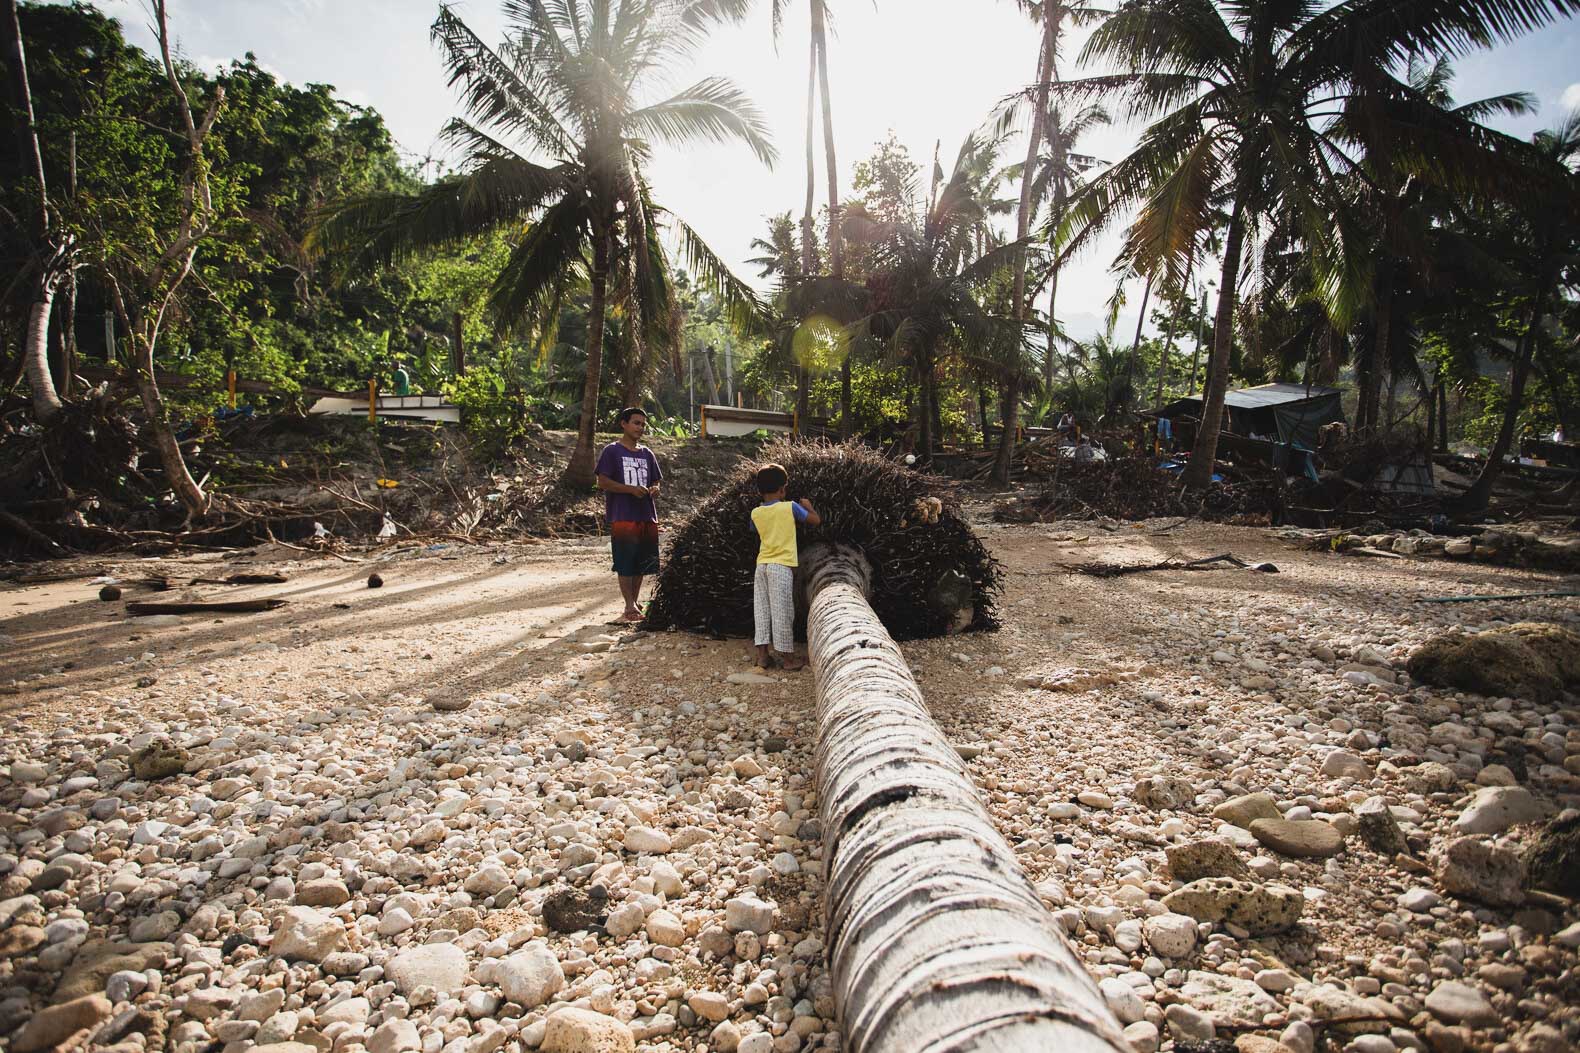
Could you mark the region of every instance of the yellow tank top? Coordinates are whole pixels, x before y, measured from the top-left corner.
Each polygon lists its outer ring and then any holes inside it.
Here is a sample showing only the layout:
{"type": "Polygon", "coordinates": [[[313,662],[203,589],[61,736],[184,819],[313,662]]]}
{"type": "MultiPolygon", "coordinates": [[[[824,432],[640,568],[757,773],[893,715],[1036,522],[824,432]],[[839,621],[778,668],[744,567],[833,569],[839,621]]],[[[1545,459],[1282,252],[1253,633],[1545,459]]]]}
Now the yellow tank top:
{"type": "Polygon", "coordinates": [[[795,519],[792,502],[782,500],[770,505],[760,505],[752,511],[751,517],[760,539],[760,547],[757,564],[775,564],[793,567],[798,566],[798,555],[795,519]]]}

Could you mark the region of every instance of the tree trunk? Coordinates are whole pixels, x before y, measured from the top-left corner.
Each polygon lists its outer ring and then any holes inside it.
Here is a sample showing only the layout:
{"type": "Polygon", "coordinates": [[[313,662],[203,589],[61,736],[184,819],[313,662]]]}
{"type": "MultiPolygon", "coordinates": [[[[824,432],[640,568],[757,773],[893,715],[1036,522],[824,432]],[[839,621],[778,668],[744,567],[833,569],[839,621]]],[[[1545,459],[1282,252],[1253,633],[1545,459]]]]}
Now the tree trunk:
{"type": "MultiPolygon", "coordinates": [[[[1169,366],[1169,360],[1172,350],[1176,325],[1176,312],[1171,310],[1167,329],[1165,343],[1160,358],[1154,403],[1155,407],[1162,407],[1164,386],[1169,366]]],[[[1188,286],[1191,274],[1187,271],[1184,284],[1188,286]]]]}
{"type": "Polygon", "coordinates": [[[1426,447],[1429,451],[1434,444],[1437,427],[1437,418],[1439,399],[1440,380],[1427,391],[1427,419],[1425,433],[1426,447]]]}
{"type": "Polygon", "coordinates": [[[22,350],[23,364],[30,385],[35,416],[41,421],[48,421],[60,413],[62,405],[51,375],[48,358],[49,326],[58,275],[53,270],[55,252],[51,242],[52,233],[47,185],[31,97],[25,52],[16,0],[7,0],[6,22],[7,40],[6,59],[13,102],[22,118],[16,128],[20,153],[27,166],[27,173],[36,185],[36,194],[29,204],[29,234],[33,240],[32,263],[37,270],[35,289],[30,307],[27,334],[22,350]]]}
{"type": "Polygon", "coordinates": [[[1462,499],[1464,509],[1479,510],[1487,507],[1495,484],[1504,467],[1504,459],[1511,448],[1518,417],[1524,405],[1524,394],[1545,302],[1547,287],[1545,282],[1534,300],[1528,325],[1517,347],[1516,356],[1511,368],[1510,389],[1499,433],[1482,469],[1462,499]]]}
{"type": "Polygon", "coordinates": [[[1146,279],[1139,317],[1127,366],[1127,391],[1133,394],[1137,375],[1137,362],[1139,351],[1139,345],[1145,320],[1145,315],[1153,285],[1153,276],[1149,274],[1146,279]]]}
{"type": "Polygon", "coordinates": [[[1357,418],[1357,430],[1365,434],[1377,430],[1379,423],[1379,406],[1381,399],[1381,371],[1389,359],[1387,351],[1392,324],[1393,286],[1387,265],[1383,264],[1379,275],[1375,309],[1375,330],[1370,347],[1365,350],[1357,364],[1358,397],[1357,418]]]}
{"type": "Polygon", "coordinates": [[[804,428],[810,411],[810,369],[801,366],[798,370],[798,382],[796,395],[795,410],[798,429],[804,428]]]}
{"type": "Polygon", "coordinates": [[[1556,417],[1566,436],[1580,437],[1580,421],[1576,415],[1574,405],[1567,397],[1564,387],[1564,371],[1560,368],[1555,368],[1549,356],[1539,345],[1533,353],[1533,367],[1547,389],[1549,397],[1553,404],[1556,417]]]}
{"type": "Polygon", "coordinates": [[[1046,391],[1051,394],[1054,386],[1054,372],[1056,335],[1058,327],[1055,314],[1055,310],[1059,278],[1059,266],[1056,258],[1051,265],[1049,280],[1050,289],[1047,328],[1047,348],[1044,363],[1044,377],[1046,391]]]}
{"type": "Polygon", "coordinates": [[[1438,449],[1443,452],[1448,452],[1448,407],[1446,386],[1440,381],[1438,387],[1439,408],[1438,417],[1438,449]]]}
{"type": "Polygon", "coordinates": [[[1196,389],[1196,375],[1199,364],[1201,351],[1203,346],[1205,330],[1205,321],[1207,306],[1207,297],[1204,289],[1199,313],[1195,327],[1195,345],[1193,351],[1190,373],[1187,382],[1187,394],[1196,389]]]}
{"type": "Polygon", "coordinates": [[[48,422],[62,411],[62,404],[52,378],[49,360],[49,342],[50,322],[55,294],[55,282],[47,272],[41,271],[37,285],[35,299],[29,310],[29,320],[22,352],[23,364],[32,394],[32,401],[35,415],[40,422],[48,422]]]}
{"type": "Polygon", "coordinates": [[[943,442],[943,429],[938,377],[937,373],[938,367],[936,356],[932,356],[926,379],[933,446],[929,451],[930,454],[942,448],[943,442]]]}
{"type": "Polygon", "coordinates": [[[189,521],[201,519],[208,513],[209,499],[191,475],[169,423],[162,397],[155,380],[154,357],[157,332],[149,333],[134,330],[132,336],[136,381],[140,400],[151,436],[168,484],[187,512],[189,521]]]}
{"type": "Polygon", "coordinates": [[[809,652],[818,692],[816,770],[825,870],[827,955],[846,1048],[854,1053],[914,1053],[918,1050],[990,1049],[1007,1053],[1114,1053],[1131,1048],[1084,966],[1065,942],[983,805],[977,787],[930,713],[903,657],[867,602],[872,570],[858,552],[816,545],[802,556],[807,586],[809,652]]]}
{"type": "Polygon", "coordinates": [[[78,344],[76,328],[77,278],[74,267],[66,273],[64,296],[62,308],[62,337],[64,376],[59,393],[67,399],[73,396],[78,354],[78,344]]]}
{"type": "MultiPolygon", "coordinates": [[[[1024,241],[1030,228],[1032,195],[1036,163],[1044,132],[1049,94],[1049,79],[1054,68],[1059,19],[1045,16],[1039,57],[1035,104],[1024,166],[1017,213],[1016,241],[1024,241]]],[[[1002,431],[992,474],[993,481],[1002,486],[1008,485],[1016,437],[1021,387],[1021,377],[1018,366],[1012,365],[1003,385],[1001,400],[1002,431]]],[[[1027,263],[1024,248],[1016,254],[1011,304],[1014,320],[1025,320],[1028,306],[1025,295],[1027,263]]]]}
{"type": "Polygon", "coordinates": [[[808,76],[805,145],[806,170],[807,180],[804,213],[801,225],[802,255],[802,278],[810,278],[816,273],[817,267],[815,248],[815,191],[816,185],[815,162],[815,105],[817,62],[817,41],[814,33],[810,42],[808,76]]]}
{"type": "Polygon", "coordinates": [[[846,352],[841,361],[840,372],[840,420],[838,436],[841,441],[848,440],[852,433],[851,409],[852,385],[850,356],[851,350],[847,347],[846,352]]]}
{"type": "Polygon", "coordinates": [[[1182,483],[1189,489],[1204,490],[1211,484],[1223,414],[1233,339],[1233,316],[1244,230],[1244,199],[1248,190],[1243,179],[1238,191],[1226,236],[1220,282],[1220,293],[1215,321],[1213,350],[1208,366],[1208,391],[1190,460],[1182,476],[1182,483]]]}
{"type": "Polygon", "coordinates": [[[983,385],[979,380],[977,384],[977,401],[979,416],[979,425],[981,433],[982,447],[986,451],[990,446],[990,439],[988,431],[988,412],[989,400],[983,385]]]}
{"type": "Polygon", "coordinates": [[[590,277],[590,299],[588,315],[587,358],[582,407],[576,444],[561,481],[565,486],[580,490],[590,489],[595,484],[595,457],[593,447],[597,421],[597,410],[602,368],[606,288],[610,255],[609,233],[606,229],[594,233],[592,273],[590,277]]]}
{"type": "Polygon", "coordinates": [[[829,251],[831,275],[837,279],[843,278],[842,218],[838,184],[838,169],[832,115],[828,68],[828,49],[824,0],[813,0],[811,7],[813,32],[816,48],[829,209],[829,251]]]}
{"type": "Polygon", "coordinates": [[[923,462],[930,461],[934,446],[933,422],[935,417],[931,400],[934,394],[928,373],[928,368],[924,363],[919,365],[917,410],[918,422],[918,459],[923,462]]]}
{"type": "MultiPolygon", "coordinates": [[[[838,183],[838,171],[828,70],[828,50],[825,12],[822,0],[815,0],[812,6],[812,24],[816,50],[822,114],[825,160],[829,199],[829,250],[831,274],[836,279],[843,279],[843,246],[842,213],[838,183]]],[[[839,438],[843,440],[850,436],[851,366],[848,349],[840,364],[839,438]]]]}

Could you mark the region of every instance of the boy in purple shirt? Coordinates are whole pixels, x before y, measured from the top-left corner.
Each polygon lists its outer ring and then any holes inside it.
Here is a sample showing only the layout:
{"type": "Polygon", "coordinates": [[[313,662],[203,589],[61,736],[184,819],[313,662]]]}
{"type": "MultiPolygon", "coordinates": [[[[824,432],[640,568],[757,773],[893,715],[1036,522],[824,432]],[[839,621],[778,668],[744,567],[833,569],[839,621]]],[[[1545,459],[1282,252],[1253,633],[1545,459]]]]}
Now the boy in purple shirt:
{"type": "Polygon", "coordinates": [[[637,604],[644,576],[659,573],[659,534],[655,500],[662,477],[657,459],[650,449],[639,443],[647,427],[646,413],[637,406],[623,409],[617,419],[623,437],[603,448],[596,466],[597,489],[606,492],[606,516],[612,539],[613,565],[626,606],[620,622],[639,622],[644,618],[637,604]]]}

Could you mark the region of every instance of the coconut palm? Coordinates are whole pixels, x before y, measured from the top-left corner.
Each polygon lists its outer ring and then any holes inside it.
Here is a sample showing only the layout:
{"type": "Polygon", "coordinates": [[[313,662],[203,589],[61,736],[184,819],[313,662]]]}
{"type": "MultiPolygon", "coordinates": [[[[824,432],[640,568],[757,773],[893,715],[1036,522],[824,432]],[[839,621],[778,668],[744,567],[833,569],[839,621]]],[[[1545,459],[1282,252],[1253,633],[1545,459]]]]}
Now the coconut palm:
{"type": "MultiPolygon", "coordinates": [[[[641,104],[659,76],[694,49],[716,14],[699,0],[504,0],[507,42],[495,49],[478,37],[449,6],[442,6],[431,35],[442,51],[451,85],[460,87],[465,116],[450,120],[442,134],[466,155],[462,173],[413,195],[387,195],[350,202],[329,213],[315,231],[315,245],[348,253],[356,265],[376,265],[503,228],[523,231],[490,291],[489,308],[499,323],[509,328],[551,330],[564,298],[583,285],[590,291],[586,373],[578,438],[563,480],[573,487],[591,486],[605,322],[610,289],[624,286],[635,312],[631,338],[667,345],[672,338],[670,273],[658,232],[667,215],[654,202],[642,172],[656,142],[678,145],[704,140],[745,142],[765,164],[776,158],[762,118],[744,94],[728,80],[709,76],[665,98],[641,104]]],[[[755,297],[684,222],[671,215],[689,265],[741,322],[761,312],[755,297]]]]}
{"type": "MultiPolygon", "coordinates": [[[[823,146],[829,210],[827,248],[830,273],[836,280],[844,277],[843,215],[840,203],[837,160],[828,69],[828,29],[830,22],[827,0],[807,0],[810,32],[805,143],[805,156],[807,180],[804,210],[801,222],[801,279],[812,279],[819,272],[816,230],[816,117],[820,109],[823,132],[823,146]]],[[[703,6],[714,17],[740,19],[751,6],[751,0],[707,0],[703,6]]],[[[850,366],[848,356],[841,364],[840,437],[849,436],[850,366]]],[[[791,0],[769,0],[773,40],[778,45],[791,0]]],[[[798,367],[796,412],[802,417],[807,415],[810,381],[809,370],[798,367]]]]}
{"type": "MultiPolygon", "coordinates": [[[[1432,262],[1446,252],[1440,242],[1454,233],[1441,222],[1455,202],[1430,172],[1416,173],[1393,157],[1393,141],[1388,128],[1372,129],[1367,96],[1357,94],[1331,131],[1335,139],[1352,143],[1362,155],[1362,170],[1343,182],[1352,207],[1369,231],[1371,283],[1363,310],[1364,332],[1356,342],[1355,363],[1359,392],[1356,426],[1364,432],[1386,425],[1378,414],[1383,374],[1388,374],[1390,399],[1396,377],[1418,373],[1414,355],[1412,303],[1431,276],[1432,262]]],[[[1523,116],[1535,112],[1535,100],[1527,92],[1508,93],[1456,106],[1450,95],[1454,69],[1445,57],[1426,64],[1411,55],[1403,77],[1424,113],[1439,120],[1479,122],[1494,115],[1523,116]],[[1437,107],[1442,113],[1433,115],[1426,107],[1437,107]]],[[[1460,153],[1489,147],[1474,142],[1457,144],[1460,153]]]]}
{"type": "MultiPolygon", "coordinates": [[[[1093,20],[1102,13],[1100,9],[1066,0],[1016,0],[1017,6],[1042,27],[1036,79],[1022,96],[1031,100],[1030,126],[1016,217],[1015,243],[1024,245],[1029,233],[1033,217],[1033,191],[1039,153],[1047,130],[1051,84],[1059,80],[1059,57],[1063,28],[1067,22],[1080,24],[1093,20]]],[[[1019,372],[1011,372],[1001,392],[1001,413],[1003,429],[993,471],[994,481],[1007,486],[1017,424],[1020,395],[1019,372]]],[[[1028,262],[1024,252],[1014,265],[1011,305],[1016,319],[1023,321],[1031,311],[1026,283],[1028,262]]]]}
{"type": "MultiPolygon", "coordinates": [[[[926,200],[926,209],[910,219],[877,223],[853,213],[849,231],[853,244],[859,241],[871,247],[872,275],[867,284],[869,313],[850,328],[858,338],[884,345],[891,360],[906,364],[917,385],[921,456],[930,456],[937,439],[938,369],[946,357],[958,357],[971,366],[1020,385],[1028,372],[1035,378],[1037,368],[1026,360],[1029,326],[993,305],[989,284],[994,277],[1009,270],[1029,246],[1024,242],[1002,245],[984,235],[999,180],[997,154],[1003,141],[973,136],[962,145],[952,169],[926,200]]],[[[918,192],[909,197],[924,201],[918,192]]]]}
{"type": "Polygon", "coordinates": [[[1392,156],[1405,171],[1433,171],[1444,179],[1461,179],[1466,143],[1490,145],[1494,135],[1468,120],[1441,117],[1442,112],[1388,72],[1415,52],[1456,53],[1517,35],[1580,8],[1580,0],[1468,0],[1460,5],[1401,4],[1387,0],[1346,0],[1330,7],[1245,0],[1221,7],[1208,0],[1141,0],[1123,6],[1094,32],[1082,60],[1122,71],[1056,86],[1067,99],[1099,93],[1117,97],[1130,117],[1153,120],[1130,155],[1105,173],[1073,204],[1066,231],[1083,230],[1071,247],[1140,206],[1139,234],[1150,258],[1183,264],[1216,196],[1226,198],[1230,218],[1225,242],[1207,404],[1184,482],[1199,489],[1209,482],[1218,442],[1244,248],[1265,216],[1287,215],[1299,220],[1320,291],[1336,319],[1346,324],[1369,283],[1357,225],[1341,199],[1338,175],[1356,169],[1357,162],[1330,133],[1334,119],[1363,105],[1373,142],[1385,132],[1393,138],[1392,156]]]}
{"type": "Polygon", "coordinates": [[[1501,243],[1499,255],[1508,261],[1514,274],[1512,324],[1513,350],[1508,393],[1501,425],[1487,461],[1463,499],[1466,508],[1484,509],[1513,442],[1516,424],[1524,405],[1524,392],[1538,345],[1552,338],[1547,326],[1580,284],[1576,261],[1580,256],[1580,120],[1580,109],[1570,111],[1554,128],[1536,133],[1532,141],[1541,162],[1553,177],[1554,194],[1523,198],[1518,207],[1500,206],[1493,211],[1488,238],[1501,243]]]}

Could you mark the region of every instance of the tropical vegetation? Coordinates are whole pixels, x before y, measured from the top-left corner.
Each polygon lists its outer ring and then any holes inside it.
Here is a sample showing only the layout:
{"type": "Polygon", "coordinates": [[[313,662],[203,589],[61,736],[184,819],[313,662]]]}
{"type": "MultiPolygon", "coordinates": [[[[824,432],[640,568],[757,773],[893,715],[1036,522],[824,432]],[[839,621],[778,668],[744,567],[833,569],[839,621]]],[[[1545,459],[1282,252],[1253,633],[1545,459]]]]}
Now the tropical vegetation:
{"type": "MultiPolygon", "coordinates": [[[[1016,1],[1030,26],[1006,52],[1025,65],[1024,90],[982,103],[983,120],[950,165],[919,162],[894,135],[840,169],[829,74],[836,6],[824,0],[508,0],[503,41],[486,40],[443,4],[428,29],[458,101],[440,165],[401,152],[378,112],[343,101],[329,84],[283,84],[250,55],[221,69],[197,69],[168,47],[146,55],[93,5],[7,2],[5,116],[18,148],[0,155],[0,340],[8,376],[7,419],[60,427],[88,400],[129,396],[187,516],[206,513],[204,487],[185,472],[173,423],[229,405],[228,379],[247,378],[252,399],[283,404],[400,381],[456,402],[485,456],[506,456],[532,426],[576,430],[564,483],[589,486],[596,433],[622,404],[645,404],[664,431],[692,432],[699,404],[735,399],[872,441],[900,440],[924,460],[948,444],[997,448],[996,475],[1006,479],[1018,429],[1072,412],[1089,428],[1121,428],[1140,407],[1204,390],[1205,410],[1184,481],[1205,487],[1215,459],[1225,393],[1234,385],[1285,379],[1346,386],[1353,424],[1365,436],[1412,432],[1438,448],[1461,440],[1490,452],[1467,500],[1482,503],[1522,434],[1580,430],[1580,115],[1561,114],[1531,140],[1497,130],[1536,107],[1522,91],[1462,103],[1453,97],[1453,60],[1571,16],[1580,0],[1348,1],[1320,6],[1241,0],[1016,1]],[[775,45],[803,11],[807,38],[804,200],[765,202],[751,257],[737,269],[704,242],[650,179],[653,158],[698,142],[731,144],[772,165],[784,149],[744,91],[716,75],[665,88],[669,70],[707,60],[711,34],[764,11],[775,45]],[[1115,290],[1104,331],[1072,333],[1059,279],[1073,267],[1108,268],[1115,290]],[[1103,158],[1088,143],[1121,120],[1141,129],[1132,150],[1103,158]],[[1139,323],[1119,334],[1113,320],[1139,289],[1139,323]]],[[[169,42],[163,3],[154,4],[160,40],[169,42]]]]}

